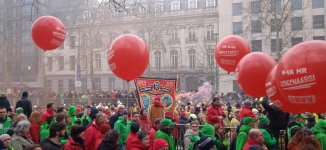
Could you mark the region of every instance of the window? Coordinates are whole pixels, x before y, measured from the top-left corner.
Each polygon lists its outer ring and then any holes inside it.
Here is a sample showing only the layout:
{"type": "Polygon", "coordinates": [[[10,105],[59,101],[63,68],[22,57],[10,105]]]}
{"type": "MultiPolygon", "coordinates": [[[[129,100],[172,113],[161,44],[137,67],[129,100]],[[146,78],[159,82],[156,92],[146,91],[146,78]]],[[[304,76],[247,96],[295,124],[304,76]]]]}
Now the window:
{"type": "Polygon", "coordinates": [[[76,46],[76,42],[75,44],[76,40],[75,42],[76,38],[75,36],[70,36],[70,49],[74,49],[76,46]]]}
{"type": "Polygon", "coordinates": [[[108,86],[109,90],[110,91],[111,91],[115,89],[115,78],[114,77],[110,77],[108,83],[109,88],[108,86]]]}
{"type": "Polygon", "coordinates": [[[195,50],[190,50],[188,51],[189,59],[189,69],[195,69],[196,64],[195,57],[196,53],[195,50]]]}
{"type": "Polygon", "coordinates": [[[302,17],[292,17],[291,20],[291,30],[302,30],[302,17]]]}
{"type": "Polygon", "coordinates": [[[71,91],[75,91],[75,81],[73,79],[69,79],[68,82],[68,89],[71,91]]]}
{"type": "Polygon", "coordinates": [[[177,70],[178,68],[178,52],[174,50],[175,51],[171,51],[170,55],[171,63],[171,70],[177,70]]]}
{"type": "Polygon", "coordinates": [[[47,57],[47,70],[49,71],[53,71],[53,57],[47,57]]]}
{"type": "Polygon", "coordinates": [[[279,29],[280,23],[280,19],[271,19],[271,32],[275,32],[281,29],[279,29]]]}
{"type": "Polygon", "coordinates": [[[256,21],[251,21],[251,32],[254,33],[260,33],[261,32],[261,28],[262,24],[261,26],[261,20],[254,20],[256,21]]]}
{"type": "Polygon", "coordinates": [[[95,54],[95,68],[97,69],[101,69],[101,54],[95,54]]]}
{"type": "Polygon", "coordinates": [[[216,5],[216,0],[206,0],[206,7],[215,7],[216,5]]]}
{"type": "Polygon", "coordinates": [[[191,42],[196,41],[196,28],[194,27],[189,27],[188,30],[189,30],[188,41],[191,42]]]}
{"type": "Polygon", "coordinates": [[[324,24],[324,15],[316,15],[314,16],[313,17],[313,29],[323,29],[325,27],[324,24]]]}
{"type": "Polygon", "coordinates": [[[188,9],[196,9],[197,7],[197,0],[188,0],[188,9]]]}
{"type": "MultiPolygon", "coordinates": [[[[277,47],[276,44],[276,39],[271,39],[271,52],[274,53],[275,53],[277,49],[275,48],[277,47]]],[[[282,39],[279,39],[279,50],[283,49],[282,48],[282,39]]]]}
{"type": "Polygon", "coordinates": [[[210,66],[214,66],[215,64],[215,60],[214,49],[209,49],[207,50],[208,56],[208,65],[210,66]]]}
{"type": "Polygon", "coordinates": [[[292,38],[291,41],[292,46],[293,46],[302,42],[303,40],[303,38],[301,37],[297,38],[292,38]]]}
{"type": "Polygon", "coordinates": [[[58,56],[58,71],[63,71],[64,69],[64,56],[58,56]]]}
{"type": "Polygon", "coordinates": [[[64,87],[63,80],[58,80],[58,92],[63,92],[64,91],[64,87]]]}
{"type": "Polygon", "coordinates": [[[46,83],[47,90],[52,91],[52,85],[53,87],[52,83],[52,80],[47,80],[46,83]]]}
{"type": "Polygon", "coordinates": [[[156,3],[155,6],[155,12],[163,12],[163,3],[156,3]]]}
{"type": "Polygon", "coordinates": [[[171,30],[171,41],[175,42],[179,40],[178,34],[178,30],[179,29],[175,28],[171,30]]]}
{"type": "Polygon", "coordinates": [[[242,22],[233,22],[233,34],[242,34],[243,32],[242,26],[242,22]]]}
{"type": "Polygon", "coordinates": [[[233,16],[235,16],[242,15],[242,3],[234,3],[232,4],[232,8],[233,16]]]}
{"type": "Polygon", "coordinates": [[[261,11],[261,1],[251,1],[251,13],[256,14],[260,13],[261,11]]]}
{"type": "Polygon", "coordinates": [[[313,40],[325,40],[325,36],[313,36],[313,40]]]}
{"type": "Polygon", "coordinates": [[[82,84],[82,88],[83,90],[87,90],[87,78],[82,78],[81,80],[82,84]]]}
{"type": "Polygon", "coordinates": [[[176,11],[180,10],[180,1],[175,1],[171,2],[171,11],[176,11]]]}
{"type": "Polygon", "coordinates": [[[69,67],[70,65],[69,69],[70,71],[74,71],[75,69],[76,61],[76,57],[74,56],[70,56],[69,59],[69,65],[70,63],[69,67]]]}
{"type": "Polygon", "coordinates": [[[312,0],[312,8],[324,8],[324,0],[312,0]]]}
{"type": "Polygon", "coordinates": [[[160,51],[156,51],[154,54],[155,60],[155,69],[160,70],[161,68],[161,52],[160,51]]]}
{"type": "Polygon", "coordinates": [[[301,10],[302,8],[302,0],[291,0],[291,9],[294,10],[301,10]]]}
{"type": "Polygon", "coordinates": [[[207,40],[214,40],[215,39],[214,36],[214,25],[210,25],[206,27],[207,33],[207,40]]]}
{"type": "Polygon", "coordinates": [[[93,90],[101,90],[101,78],[94,78],[95,89],[93,90]]]}
{"type": "Polygon", "coordinates": [[[273,0],[274,2],[274,8],[276,12],[277,12],[281,11],[282,7],[281,9],[282,5],[282,4],[281,0],[273,0]]]}
{"type": "Polygon", "coordinates": [[[252,40],[251,43],[252,47],[252,51],[255,52],[262,52],[262,40],[252,40]]]}

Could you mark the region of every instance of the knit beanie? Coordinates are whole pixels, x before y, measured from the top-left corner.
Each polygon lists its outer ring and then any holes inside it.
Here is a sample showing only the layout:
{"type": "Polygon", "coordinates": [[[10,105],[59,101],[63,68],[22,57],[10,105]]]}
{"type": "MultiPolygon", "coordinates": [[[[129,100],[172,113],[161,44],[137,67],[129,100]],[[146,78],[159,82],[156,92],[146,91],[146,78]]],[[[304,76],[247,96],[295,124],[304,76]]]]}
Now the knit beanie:
{"type": "Polygon", "coordinates": [[[90,111],[90,115],[89,115],[91,119],[95,119],[97,114],[99,113],[99,110],[95,107],[91,107],[90,111]]]}
{"type": "Polygon", "coordinates": [[[23,108],[22,107],[18,107],[17,109],[16,107],[16,115],[20,115],[18,114],[23,113],[23,108]]]}
{"type": "Polygon", "coordinates": [[[163,139],[161,138],[157,139],[155,139],[153,146],[153,150],[159,150],[160,148],[169,147],[168,143],[163,139]]]}
{"type": "Polygon", "coordinates": [[[198,142],[198,146],[197,149],[200,150],[207,150],[211,149],[214,145],[214,142],[211,138],[203,136],[203,138],[202,136],[198,142]]]}
{"type": "Polygon", "coordinates": [[[270,120],[266,117],[264,116],[260,116],[259,119],[259,124],[267,124],[265,123],[270,122],[270,120]]]}
{"type": "Polygon", "coordinates": [[[247,125],[251,122],[256,122],[257,120],[257,119],[249,117],[245,117],[244,119],[243,117],[242,123],[243,121],[243,125],[247,125]]]}
{"type": "Polygon", "coordinates": [[[246,99],[243,103],[244,106],[252,106],[253,105],[251,101],[247,99],[247,101],[246,99]]]}
{"type": "Polygon", "coordinates": [[[77,107],[72,105],[68,107],[68,114],[71,116],[75,116],[76,114],[77,107]]]}
{"type": "Polygon", "coordinates": [[[7,134],[4,134],[0,135],[0,140],[3,141],[7,139],[11,139],[11,137],[7,134]]]}
{"type": "Polygon", "coordinates": [[[28,96],[28,92],[24,91],[22,94],[22,98],[27,98],[28,96]]]}
{"type": "Polygon", "coordinates": [[[206,123],[206,125],[205,123],[200,131],[201,134],[205,136],[213,136],[214,132],[215,134],[215,130],[214,126],[211,125],[206,123]]]}

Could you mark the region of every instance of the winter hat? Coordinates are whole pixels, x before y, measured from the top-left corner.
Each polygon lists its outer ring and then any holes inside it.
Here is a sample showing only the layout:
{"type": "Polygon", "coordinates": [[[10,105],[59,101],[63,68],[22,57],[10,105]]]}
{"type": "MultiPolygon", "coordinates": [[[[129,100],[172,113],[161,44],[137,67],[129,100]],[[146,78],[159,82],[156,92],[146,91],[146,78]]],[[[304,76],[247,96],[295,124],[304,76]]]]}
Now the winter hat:
{"type": "Polygon", "coordinates": [[[186,112],[182,112],[181,115],[182,117],[186,117],[187,115],[187,113],[186,112]]]}
{"type": "Polygon", "coordinates": [[[260,116],[259,119],[259,124],[267,124],[265,123],[270,122],[270,120],[266,117],[264,116],[260,116]]]}
{"type": "Polygon", "coordinates": [[[251,101],[247,99],[247,101],[246,99],[243,103],[244,106],[252,106],[253,105],[251,101]]]}
{"type": "Polygon", "coordinates": [[[27,98],[28,96],[28,92],[24,91],[22,94],[22,98],[27,98]]]}
{"type": "Polygon", "coordinates": [[[215,130],[214,126],[211,125],[206,123],[206,125],[205,123],[200,131],[200,133],[204,136],[213,136],[214,132],[215,134],[215,130]]]}
{"type": "Polygon", "coordinates": [[[3,141],[8,140],[6,139],[11,139],[10,135],[6,134],[2,134],[1,136],[0,134],[0,140],[3,141]]]}
{"type": "Polygon", "coordinates": [[[214,141],[209,137],[207,137],[203,136],[203,138],[202,136],[198,142],[198,146],[197,149],[200,150],[207,150],[211,149],[214,145],[214,141]]]}
{"type": "Polygon", "coordinates": [[[90,115],[89,115],[91,119],[95,119],[97,114],[99,113],[99,110],[95,107],[91,107],[90,111],[90,115]]]}
{"type": "Polygon", "coordinates": [[[77,110],[76,106],[71,105],[71,106],[68,107],[68,114],[71,116],[75,116],[76,114],[76,110],[77,110]]]}
{"type": "Polygon", "coordinates": [[[17,109],[16,107],[16,115],[20,115],[18,114],[23,113],[23,111],[24,111],[22,107],[18,107],[17,109]]]}
{"type": "Polygon", "coordinates": [[[254,118],[249,117],[245,117],[244,119],[243,117],[242,123],[243,121],[243,125],[247,125],[251,122],[257,122],[258,120],[254,118]]]}
{"type": "Polygon", "coordinates": [[[85,128],[83,126],[79,125],[75,125],[71,127],[71,135],[78,135],[85,131],[85,128]]]}
{"type": "Polygon", "coordinates": [[[174,122],[173,122],[169,119],[166,118],[162,120],[162,124],[160,125],[165,126],[174,126],[174,122]]]}
{"type": "Polygon", "coordinates": [[[169,147],[168,143],[163,139],[161,138],[157,138],[159,139],[155,139],[153,145],[153,150],[159,150],[161,148],[169,147]]]}
{"type": "Polygon", "coordinates": [[[189,117],[189,119],[193,119],[191,120],[197,119],[197,116],[195,114],[191,114],[189,117]]]}

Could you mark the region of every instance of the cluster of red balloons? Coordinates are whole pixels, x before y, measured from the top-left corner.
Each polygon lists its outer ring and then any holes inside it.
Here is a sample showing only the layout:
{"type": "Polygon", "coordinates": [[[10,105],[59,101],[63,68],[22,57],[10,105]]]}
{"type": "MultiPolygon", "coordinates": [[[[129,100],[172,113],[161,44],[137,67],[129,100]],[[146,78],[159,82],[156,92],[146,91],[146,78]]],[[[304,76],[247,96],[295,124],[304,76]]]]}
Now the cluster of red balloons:
{"type": "Polygon", "coordinates": [[[37,46],[45,51],[52,50],[53,50],[61,46],[64,42],[66,35],[65,28],[62,22],[58,19],[52,16],[43,16],[34,21],[32,25],[32,38],[34,42],[37,46]]]}
{"type": "Polygon", "coordinates": [[[326,41],[309,41],[298,44],[287,51],[277,64],[273,58],[261,52],[255,52],[251,53],[250,44],[240,37],[232,35],[224,38],[217,44],[215,51],[215,58],[220,67],[229,72],[236,71],[236,77],[238,84],[244,92],[253,97],[262,97],[267,95],[272,102],[283,111],[293,113],[313,112],[318,113],[326,113],[326,105],[325,101],[326,95],[326,41]]]}

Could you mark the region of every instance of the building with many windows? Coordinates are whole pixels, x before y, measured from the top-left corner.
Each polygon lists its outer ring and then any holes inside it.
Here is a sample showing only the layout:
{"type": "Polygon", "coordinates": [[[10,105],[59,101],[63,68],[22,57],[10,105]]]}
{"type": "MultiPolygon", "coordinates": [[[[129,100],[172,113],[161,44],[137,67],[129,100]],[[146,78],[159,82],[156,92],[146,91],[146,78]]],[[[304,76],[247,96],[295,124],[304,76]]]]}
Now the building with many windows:
{"type": "Polygon", "coordinates": [[[218,36],[218,21],[217,0],[149,0],[138,3],[132,0],[127,2],[125,7],[118,7],[111,3],[105,3],[99,4],[91,0],[87,0],[82,3],[75,3],[68,1],[60,0],[58,1],[47,1],[47,13],[57,17],[65,23],[67,31],[66,41],[63,46],[57,50],[46,53],[45,59],[46,65],[46,73],[47,87],[49,90],[58,91],[77,90],[75,84],[76,72],[80,73],[81,83],[81,90],[97,90],[110,91],[116,89],[128,89],[128,83],[119,79],[108,69],[107,60],[107,49],[112,41],[118,36],[124,34],[134,34],[140,37],[147,43],[150,50],[150,65],[143,76],[157,78],[178,78],[178,88],[181,90],[196,90],[200,84],[206,81],[214,83],[216,74],[216,65],[214,57],[214,48],[216,44],[218,36]]]}
{"type": "MultiPolygon", "coordinates": [[[[285,53],[290,47],[303,41],[312,40],[325,40],[325,16],[326,12],[325,5],[325,0],[218,0],[219,18],[219,31],[220,39],[228,35],[239,35],[247,39],[252,46],[252,51],[259,51],[270,55],[276,59],[279,59],[279,55],[285,53]]],[[[235,74],[227,75],[221,69],[220,74],[220,83],[223,84],[221,91],[229,91],[236,90],[235,74]]]]}

